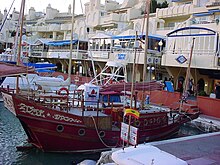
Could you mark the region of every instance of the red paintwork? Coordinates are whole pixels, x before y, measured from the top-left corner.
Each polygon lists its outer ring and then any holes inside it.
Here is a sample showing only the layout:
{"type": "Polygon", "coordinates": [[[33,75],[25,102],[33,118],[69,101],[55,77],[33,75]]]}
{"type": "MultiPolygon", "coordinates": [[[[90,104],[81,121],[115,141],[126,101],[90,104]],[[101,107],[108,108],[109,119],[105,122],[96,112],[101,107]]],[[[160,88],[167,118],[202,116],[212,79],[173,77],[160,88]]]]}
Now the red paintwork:
{"type": "Polygon", "coordinates": [[[201,112],[206,115],[211,116],[218,118],[220,118],[220,99],[216,99],[202,96],[198,96],[197,98],[198,106],[201,112]]]}
{"type": "Polygon", "coordinates": [[[5,62],[0,62],[0,77],[5,77],[10,76],[23,74],[23,73],[25,74],[30,73],[34,73],[34,69],[32,68],[28,68],[25,66],[18,66],[13,64],[3,63],[5,62]]]}
{"type": "Polygon", "coordinates": [[[150,100],[152,103],[159,104],[166,106],[170,106],[171,104],[175,102],[179,102],[180,98],[180,93],[178,92],[170,92],[162,90],[160,91],[158,91],[154,90],[156,91],[152,91],[148,94],[150,94],[150,100]]]}
{"type": "MultiPolygon", "coordinates": [[[[218,118],[220,118],[220,99],[211,98],[202,96],[197,96],[197,99],[195,100],[187,100],[187,104],[184,104],[184,109],[188,109],[192,110],[196,108],[198,108],[202,114],[209,115],[207,116],[212,116],[218,118]]],[[[160,104],[171,107],[173,109],[179,107],[180,93],[178,92],[173,92],[175,93],[164,91],[150,91],[152,92],[148,93],[150,95],[150,99],[151,103],[160,104]]]]}
{"type": "MultiPolygon", "coordinates": [[[[104,131],[106,136],[100,138],[98,135],[93,122],[91,128],[86,125],[85,117],[63,112],[49,108],[33,101],[20,96],[3,91],[4,92],[10,94],[12,96],[16,111],[16,116],[20,121],[28,137],[28,141],[35,146],[40,149],[47,152],[76,152],[95,151],[108,148],[109,147],[119,147],[122,143],[120,139],[120,125],[122,121],[122,109],[113,109],[112,113],[109,110],[105,111],[109,113],[108,119],[112,114],[111,120],[107,120],[110,122],[104,122],[111,127],[103,127],[99,122],[101,123],[103,119],[99,117],[94,116],[96,122],[99,129],[98,131],[104,131]],[[86,130],[85,131],[85,135],[79,135],[79,131],[82,129],[86,130]],[[60,133],[57,129],[61,124],[64,129],[60,133]]],[[[148,141],[159,140],[170,136],[176,133],[181,125],[190,120],[185,116],[179,117],[176,122],[168,122],[167,112],[159,112],[149,111],[140,114],[140,118],[138,122],[133,117],[130,124],[139,128],[138,135],[138,143],[142,143],[148,141]]],[[[198,117],[198,112],[190,116],[191,119],[198,117]]],[[[125,123],[128,123],[128,118],[125,118],[125,123]]]]}

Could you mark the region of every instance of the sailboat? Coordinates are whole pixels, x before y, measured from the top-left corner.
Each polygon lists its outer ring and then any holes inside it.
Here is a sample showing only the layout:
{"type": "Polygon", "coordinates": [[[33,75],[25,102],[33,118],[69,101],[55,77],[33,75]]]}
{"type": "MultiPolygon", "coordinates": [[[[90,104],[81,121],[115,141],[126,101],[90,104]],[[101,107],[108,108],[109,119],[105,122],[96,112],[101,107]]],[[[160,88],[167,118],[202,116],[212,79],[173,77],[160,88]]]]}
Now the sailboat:
{"type": "MultiPolygon", "coordinates": [[[[4,88],[0,89],[5,97],[5,103],[6,107],[13,107],[13,112],[19,120],[28,137],[28,142],[37,148],[45,152],[97,152],[115,147],[120,147],[124,145],[123,137],[128,137],[126,131],[123,133],[124,128],[129,125],[130,130],[135,132],[135,137],[130,135],[126,143],[135,145],[149,141],[160,140],[171,136],[177,133],[181,125],[198,117],[198,111],[178,111],[172,112],[168,107],[155,106],[138,106],[136,92],[127,93],[122,91],[142,90],[143,91],[148,90],[162,89],[160,83],[156,82],[143,82],[138,85],[136,84],[134,90],[132,84],[128,85],[123,83],[99,86],[88,84],[84,90],[79,90],[73,91],[73,97],[69,97],[69,93],[68,89],[61,89],[65,91],[64,95],[62,92],[50,94],[39,94],[25,95],[20,92],[14,93],[4,88]],[[131,101],[130,105],[122,104],[121,96],[128,97],[131,101]]],[[[73,9],[74,12],[74,4],[73,9]]]]}

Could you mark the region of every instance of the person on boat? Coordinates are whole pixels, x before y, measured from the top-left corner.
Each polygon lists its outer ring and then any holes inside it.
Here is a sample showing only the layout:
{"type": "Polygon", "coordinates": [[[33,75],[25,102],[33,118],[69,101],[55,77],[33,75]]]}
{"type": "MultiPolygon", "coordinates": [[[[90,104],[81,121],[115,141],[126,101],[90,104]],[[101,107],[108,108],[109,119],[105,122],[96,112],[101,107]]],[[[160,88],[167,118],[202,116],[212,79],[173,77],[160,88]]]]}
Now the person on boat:
{"type": "Polygon", "coordinates": [[[181,92],[182,94],[183,90],[183,81],[179,80],[178,83],[178,92],[181,92]]]}
{"type": "Polygon", "coordinates": [[[193,84],[193,79],[190,79],[189,81],[189,85],[188,89],[189,95],[193,95],[194,94],[193,90],[194,82],[193,84]]]}
{"type": "Polygon", "coordinates": [[[165,77],[163,82],[164,86],[163,89],[166,90],[167,90],[167,87],[165,82],[168,81],[167,77],[165,77]]]}
{"type": "Polygon", "coordinates": [[[170,80],[173,85],[174,83],[174,78],[172,76],[169,78],[169,82],[170,80]]]}
{"type": "Polygon", "coordinates": [[[215,90],[216,98],[219,99],[220,99],[220,83],[218,81],[216,84],[215,90]]]}

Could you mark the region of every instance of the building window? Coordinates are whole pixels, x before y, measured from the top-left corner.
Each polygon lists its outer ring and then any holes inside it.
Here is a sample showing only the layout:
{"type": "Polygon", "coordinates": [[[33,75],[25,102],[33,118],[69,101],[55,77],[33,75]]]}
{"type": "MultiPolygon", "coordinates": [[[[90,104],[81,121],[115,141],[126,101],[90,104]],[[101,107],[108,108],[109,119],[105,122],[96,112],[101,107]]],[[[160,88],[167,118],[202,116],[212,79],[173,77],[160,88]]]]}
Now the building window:
{"type": "Polygon", "coordinates": [[[174,22],[170,22],[169,24],[168,22],[168,27],[174,27],[175,25],[175,23],[174,22]]]}

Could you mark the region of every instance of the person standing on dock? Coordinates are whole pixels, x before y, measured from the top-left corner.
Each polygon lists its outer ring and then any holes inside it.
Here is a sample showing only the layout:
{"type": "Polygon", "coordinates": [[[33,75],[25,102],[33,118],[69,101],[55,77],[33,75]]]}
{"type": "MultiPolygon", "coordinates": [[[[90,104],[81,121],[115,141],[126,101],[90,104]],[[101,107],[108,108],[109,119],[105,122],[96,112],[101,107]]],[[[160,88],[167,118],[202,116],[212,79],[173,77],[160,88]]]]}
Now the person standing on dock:
{"type": "Polygon", "coordinates": [[[218,81],[216,84],[215,90],[216,98],[219,99],[220,99],[220,83],[218,81]]]}

